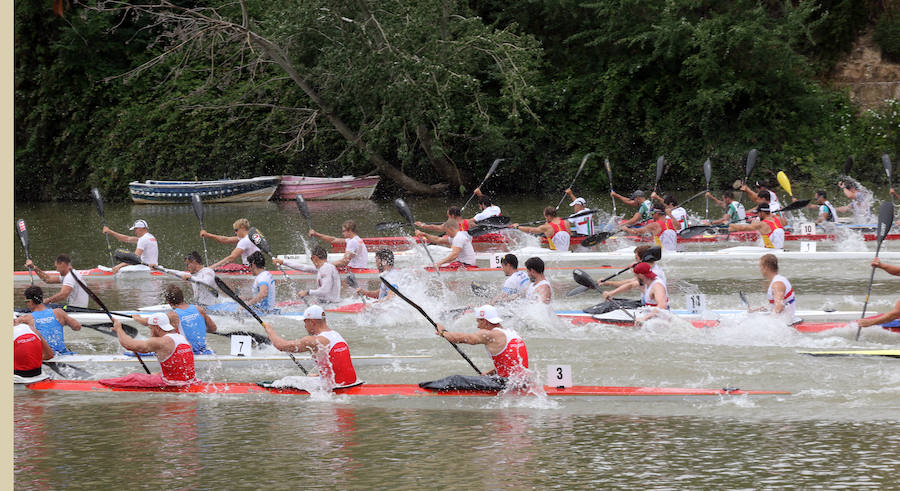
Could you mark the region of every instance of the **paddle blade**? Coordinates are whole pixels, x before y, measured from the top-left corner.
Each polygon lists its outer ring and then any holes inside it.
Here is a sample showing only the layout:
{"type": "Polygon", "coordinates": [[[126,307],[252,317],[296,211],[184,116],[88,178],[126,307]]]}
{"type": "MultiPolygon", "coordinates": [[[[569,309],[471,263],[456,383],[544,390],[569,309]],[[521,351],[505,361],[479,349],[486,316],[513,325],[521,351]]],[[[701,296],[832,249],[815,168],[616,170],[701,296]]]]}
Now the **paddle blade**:
{"type": "Polygon", "coordinates": [[[469,229],[468,232],[471,237],[478,237],[489,234],[497,233],[505,227],[483,226],[477,226],[469,229]]]}
{"type": "Polygon", "coordinates": [[[812,200],[808,199],[806,200],[800,200],[792,203],[779,210],[781,212],[787,212],[792,211],[806,207],[812,200]]]}
{"type": "Polygon", "coordinates": [[[657,161],[656,172],[656,184],[657,186],[661,178],[663,172],[665,161],[664,156],[659,156],[657,161]]]}
{"type": "Polygon", "coordinates": [[[308,223],[310,220],[310,214],[308,209],[307,204],[304,199],[299,192],[296,197],[296,202],[299,210],[301,214],[308,223]]]}
{"type": "Polygon", "coordinates": [[[845,162],[845,164],[843,170],[843,175],[849,175],[854,163],[854,160],[852,156],[848,156],[845,162]]]}
{"type": "Polygon", "coordinates": [[[479,225],[508,225],[510,221],[510,217],[501,215],[499,216],[489,217],[483,220],[475,222],[479,225]]]}
{"type": "Polygon", "coordinates": [[[571,297],[576,296],[589,290],[591,289],[585,286],[578,286],[566,293],[565,297],[571,297]]]}
{"type": "Polygon", "coordinates": [[[779,183],[784,190],[791,196],[793,196],[789,179],[783,171],[779,171],[776,176],[779,183]]]}
{"type": "Polygon", "coordinates": [[[756,163],[758,152],[756,149],[751,149],[747,157],[745,173],[745,178],[749,178],[750,175],[756,163]]]}
{"type": "Polygon", "coordinates": [[[248,236],[253,243],[261,250],[267,255],[271,255],[271,251],[268,243],[265,237],[259,230],[253,227],[248,231],[248,236]]]}
{"type": "Polygon", "coordinates": [[[892,164],[889,155],[886,153],[882,155],[882,161],[888,180],[889,186],[892,182],[892,164]]]}
{"type": "Polygon", "coordinates": [[[582,240],[581,245],[585,247],[591,247],[606,240],[617,232],[599,232],[589,236],[582,240]]]}
{"type": "Polygon", "coordinates": [[[25,221],[23,219],[19,219],[16,223],[16,230],[24,249],[25,249],[26,255],[29,247],[29,237],[28,232],[25,221]]]}
{"type": "Polygon", "coordinates": [[[584,167],[587,161],[593,154],[593,152],[588,152],[590,153],[585,154],[579,166],[576,176],[580,175],[580,174],[584,167]]]}
{"type": "Polygon", "coordinates": [[[652,246],[647,252],[641,259],[642,261],[647,262],[651,262],[659,261],[662,257],[662,248],[659,246],[652,246]]]}
{"type": "Polygon", "coordinates": [[[892,202],[888,201],[883,201],[880,206],[879,211],[879,220],[877,232],[877,239],[880,244],[888,234],[892,227],[893,223],[893,216],[894,208],[892,202]]]}
{"type": "Polygon", "coordinates": [[[685,239],[693,238],[694,237],[705,234],[710,228],[708,225],[697,225],[688,227],[678,232],[678,236],[685,239]]]}
{"type": "Polygon", "coordinates": [[[749,302],[746,296],[743,291],[739,291],[739,296],[742,302],[749,308],[749,302]]]}
{"type": "Polygon", "coordinates": [[[472,292],[477,296],[487,296],[489,293],[489,289],[486,287],[475,282],[472,282],[471,285],[472,292]]]}
{"type": "Polygon", "coordinates": [[[349,273],[346,279],[347,284],[352,288],[357,288],[358,286],[354,273],[350,272],[352,273],[349,273]]]}
{"type": "Polygon", "coordinates": [[[215,275],[214,280],[219,289],[231,298],[242,307],[249,313],[261,324],[263,324],[262,319],[241,299],[237,295],[223,280],[216,276],[215,275]]]}
{"type": "Polygon", "coordinates": [[[703,168],[704,170],[704,174],[706,182],[706,187],[708,191],[709,187],[709,186],[711,178],[711,162],[709,158],[704,162],[703,168]]]}
{"type": "Polygon", "coordinates": [[[399,213],[410,225],[414,224],[413,216],[408,206],[402,198],[398,198],[394,200],[394,205],[399,213]]]}
{"type": "Polygon", "coordinates": [[[102,197],[97,187],[91,188],[91,194],[99,214],[102,217],[104,217],[104,207],[102,197]]]}
{"type": "Polygon", "coordinates": [[[610,162],[608,158],[604,158],[604,165],[608,176],[610,187],[612,187],[612,181],[611,166],[610,162]]]}
{"type": "Polygon", "coordinates": [[[380,222],[375,225],[375,230],[381,231],[393,229],[401,228],[406,224],[399,222],[380,222]]]}
{"type": "Polygon", "coordinates": [[[114,256],[117,261],[126,263],[132,265],[143,264],[140,258],[137,254],[120,249],[115,251],[114,256]]]}
{"type": "Polygon", "coordinates": [[[195,193],[196,194],[192,194],[191,201],[192,206],[196,216],[197,216],[199,222],[202,223],[204,214],[204,209],[202,201],[200,195],[195,193]]]}
{"type": "Polygon", "coordinates": [[[580,269],[575,269],[573,272],[573,277],[576,283],[587,288],[592,289],[599,289],[599,287],[592,277],[586,272],[580,269]]]}
{"type": "Polygon", "coordinates": [[[492,164],[484,180],[485,181],[495,172],[499,165],[502,161],[506,160],[507,159],[500,158],[499,159],[495,159],[495,160],[492,164]]]}

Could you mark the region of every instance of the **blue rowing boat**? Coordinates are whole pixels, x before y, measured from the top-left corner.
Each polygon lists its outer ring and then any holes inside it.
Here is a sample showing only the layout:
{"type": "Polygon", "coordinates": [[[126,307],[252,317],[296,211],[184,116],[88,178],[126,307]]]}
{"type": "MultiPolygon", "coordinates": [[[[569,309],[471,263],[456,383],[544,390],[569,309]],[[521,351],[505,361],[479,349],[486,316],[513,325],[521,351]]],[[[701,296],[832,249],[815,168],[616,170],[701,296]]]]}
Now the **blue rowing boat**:
{"type": "Polygon", "coordinates": [[[198,194],[204,203],[266,201],[272,197],[280,182],[280,176],[264,176],[247,179],[228,179],[205,181],[172,181],[150,180],[142,182],[134,181],[129,184],[131,196],[135,203],[146,204],[191,203],[192,194],[198,194]]]}

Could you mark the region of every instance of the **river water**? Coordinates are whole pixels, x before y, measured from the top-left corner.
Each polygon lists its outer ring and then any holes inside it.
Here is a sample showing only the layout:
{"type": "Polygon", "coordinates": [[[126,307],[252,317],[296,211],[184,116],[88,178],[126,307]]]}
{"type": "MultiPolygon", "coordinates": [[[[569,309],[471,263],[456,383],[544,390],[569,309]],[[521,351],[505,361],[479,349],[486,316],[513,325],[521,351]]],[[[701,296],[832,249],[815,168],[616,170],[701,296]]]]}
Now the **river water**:
{"type": "MultiPolygon", "coordinates": [[[[848,327],[808,335],[759,317],[746,317],[716,328],[700,329],[675,321],[652,322],[640,329],[595,325],[573,325],[534,305],[518,305],[504,311],[504,326],[516,329],[526,340],[532,367],[542,380],[549,364],[570,364],[576,385],[742,388],[791,391],[791,396],[686,398],[426,398],[260,395],[179,395],[104,393],[40,393],[18,388],[14,397],[15,476],[17,489],[72,487],[211,488],[423,488],[710,488],[811,487],[896,488],[900,459],[900,359],[816,358],[796,354],[797,350],[858,348],[896,349],[900,335],[871,329],[858,342],[848,327]]],[[[429,355],[425,361],[358,367],[359,377],[371,383],[414,383],[472,370],[416,311],[406,305],[395,304],[378,312],[328,317],[330,326],[345,336],[353,354],[429,355]]],[[[109,263],[98,215],[91,203],[16,204],[16,216],[29,222],[32,256],[40,267],[52,269],[52,259],[62,251],[71,254],[78,269],[109,263]]],[[[753,260],[728,264],[690,262],[666,267],[674,307],[683,308],[688,293],[705,293],[709,308],[740,308],[737,291],[745,291],[756,306],[763,302],[766,285],[753,260]]],[[[781,264],[794,285],[800,309],[861,310],[870,273],[867,260],[781,264]]],[[[160,243],[160,263],[177,269],[185,252],[203,249],[191,206],[142,206],[129,204],[106,204],[106,221],[116,231],[125,231],[136,218],[146,219],[160,243]]],[[[204,224],[212,232],[228,235],[235,218],[246,217],[266,234],[274,253],[300,253],[306,225],[294,202],[205,206],[204,224]]],[[[455,319],[440,314],[447,309],[485,301],[472,293],[467,276],[438,278],[408,271],[401,283],[408,294],[453,330],[474,330],[471,313],[455,319]]],[[[313,228],[337,236],[343,219],[356,219],[362,236],[376,235],[373,223],[400,219],[389,202],[309,202],[313,228]]],[[[90,285],[111,309],[128,309],[161,302],[160,292],[169,279],[91,281],[90,285]]],[[[580,309],[600,301],[594,292],[568,298],[564,294],[575,285],[569,272],[551,273],[555,310],[580,309]]],[[[120,353],[115,339],[87,330],[67,334],[69,346],[81,353],[120,353]]],[[[253,382],[297,374],[292,371],[253,368],[212,370],[207,380],[253,382]]],[[[898,297],[900,279],[877,271],[868,310],[887,311],[898,297]]],[[[544,203],[557,203],[558,197],[544,201],[503,199],[504,213],[522,221],[538,219],[544,203]]],[[[409,200],[417,220],[442,220],[446,204],[439,200],[409,200]]],[[[305,332],[301,323],[284,317],[273,322],[283,337],[298,338],[305,332]]],[[[289,300],[308,280],[278,281],[278,300],[289,300]]],[[[251,320],[221,318],[220,330],[260,330],[251,320]]],[[[850,238],[824,248],[874,251],[874,245],[850,238]]],[[[461,347],[485,370],[491,363],[482,347],[461,347]]],[[[129,369],[90,368],[97,378],[140,370],[138,364],[129,369]]],[[[208,241],[210,260],[223,258],[232,248],[208,241]]],[[[228,339],[210,336],[209,343],[218,353],[229,353],[228,339]]],[[[27,281],[16,281],[14,302],[19,306],[27,281]]],[[[477,277],[479,283],[501,283],[499,272],[477,277]]],[[[691,214],[702,218],[704,205],[699,199],[691,214]]],[[[16,264],[21,265],[25,255],[16,243],[16,264]]],[[[250,281],[234,281],[246,294],[250,281]]],[[[690,245],[695,249],[734,245],[690,245]]],[[[609,201],[601,197],[600,206],[609,211],[609,201]]]]}

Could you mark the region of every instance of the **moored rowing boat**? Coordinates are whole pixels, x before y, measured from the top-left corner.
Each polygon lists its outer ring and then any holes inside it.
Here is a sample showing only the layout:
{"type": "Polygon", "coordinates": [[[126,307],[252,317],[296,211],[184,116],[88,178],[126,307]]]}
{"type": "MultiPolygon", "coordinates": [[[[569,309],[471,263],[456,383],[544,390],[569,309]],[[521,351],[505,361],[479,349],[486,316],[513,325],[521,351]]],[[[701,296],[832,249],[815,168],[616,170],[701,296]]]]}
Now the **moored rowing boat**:
{"type": "MultiPolygon", "coordinates": [[[[46,380],[27,385],[30,390],[93,392],[153,392],[209,394],[263,394],[309,395],[307,391],[299,389],[263,387],[254,383],[204,383],[183,387],[149,388],[111,388],[96,381],[84,380],[46,380]]],[[[784,391],[743,390],[730,388],[718,389],[645,387],[588,386],[575,386],[567,388],[543,386],[546,396],[645,397],[654,397],[667,396],[684,397],[786,395],[791,393],[784,391]]],[[[337,394],[355,396],[396,396],[401,397],[442,396],[495,397],[499,392],[457,390],[440,392],[421,388],[414,384],[363,384],[357,386],[336,390],[337,394]]]]}

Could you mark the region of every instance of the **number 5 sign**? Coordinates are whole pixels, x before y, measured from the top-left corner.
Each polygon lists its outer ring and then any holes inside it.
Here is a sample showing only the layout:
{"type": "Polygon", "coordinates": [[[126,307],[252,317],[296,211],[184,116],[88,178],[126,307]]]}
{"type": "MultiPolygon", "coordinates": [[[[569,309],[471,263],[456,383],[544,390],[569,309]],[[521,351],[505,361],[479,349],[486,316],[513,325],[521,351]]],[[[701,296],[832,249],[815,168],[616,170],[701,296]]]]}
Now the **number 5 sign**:
{"type": "Polygon", "coordinates": [[[572,370],[570,365],[551,365],[547,367],[547,385],[559,388],[568,388],[572,387],[572,370]]]}

